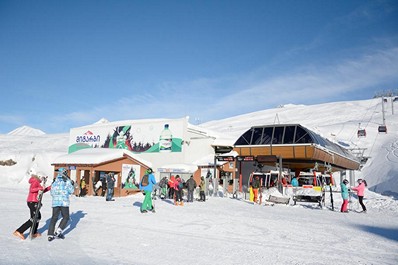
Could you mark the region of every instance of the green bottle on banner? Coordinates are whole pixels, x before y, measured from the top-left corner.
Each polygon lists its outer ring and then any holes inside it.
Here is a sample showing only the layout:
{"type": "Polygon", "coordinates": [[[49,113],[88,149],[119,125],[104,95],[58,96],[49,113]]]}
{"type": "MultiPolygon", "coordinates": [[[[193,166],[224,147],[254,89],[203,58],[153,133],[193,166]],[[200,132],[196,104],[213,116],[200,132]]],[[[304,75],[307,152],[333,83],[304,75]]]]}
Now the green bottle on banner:
{"type": "Polygon", "coordinates": [[[169,124],[166,124],[165,123],[164,128],[160,135],[159,142],[159,152],[171,152],[172,150],[172,134],[169,128],[169,124]]]}

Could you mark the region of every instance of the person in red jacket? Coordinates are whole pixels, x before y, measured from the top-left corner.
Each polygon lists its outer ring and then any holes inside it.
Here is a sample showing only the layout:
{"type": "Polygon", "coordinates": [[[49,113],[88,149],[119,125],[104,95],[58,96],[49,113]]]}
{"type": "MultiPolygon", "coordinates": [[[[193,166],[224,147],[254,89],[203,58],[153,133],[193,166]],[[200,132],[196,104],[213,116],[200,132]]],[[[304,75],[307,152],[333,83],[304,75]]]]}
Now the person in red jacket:
{"type": "Polygon", "coordinates": [[[179,175],[176,175],[174,186],[175,194],[175,205],[178,205],[183,206],[183,201],[182,197],[183,189],[183,184],[182,180],[179,175]]]}
{"type": "Polygon", "coordinates": [[[175,176],[174,178],[173,174],[168,182],[169,190],[168,196],[171,200],[171,198],[175,199],[175,188],[174,190],[176,179],[175,181],[175,176]]]}
{"type": "Polygon", "coordinates": [[[363,202],[364,194],[365,189],[367,185],[366,181],[361,179],[359,179],[357,180],[358,184],[356,187],[352,187],[351,189],[357,192],[358,199],[364,213],[368,212],[363,202]]]}
{"type": "MultiPolygon", "coordinates": [[[[30,226],[31,228],[33,223],[32,221],[34,217],[36,209],[38,206],[38,196],[39,192],[46,192],[50,190],[51,186],[44,188],[41,184],[42,181],[36,173],[32,173],[30,178],[29,180],[30,186],[28,195],[27,200],[27,204],[29,208],[30,212],[30,219],[29,219],[18,228],[13,234],[23,240],[25,239],[24,232],[30,228],[30,226]]],[[[41,218],[41,214],[39,210],[36,226],[34,226],[33,237],[34,238],[41,236],[41,234],[37,232],[38,225],[41,218]]]]}

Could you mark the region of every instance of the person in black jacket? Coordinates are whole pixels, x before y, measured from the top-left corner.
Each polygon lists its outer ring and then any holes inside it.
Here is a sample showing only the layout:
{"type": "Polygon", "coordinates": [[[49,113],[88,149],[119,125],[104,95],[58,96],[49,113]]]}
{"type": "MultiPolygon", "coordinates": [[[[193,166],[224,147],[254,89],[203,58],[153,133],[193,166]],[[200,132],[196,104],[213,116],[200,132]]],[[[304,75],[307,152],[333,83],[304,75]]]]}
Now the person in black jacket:
{"type": "Polygon", "coordinates": [[[113,196],[115,180],[114,173],[112,172],[106,175],[107,188],[106,201],[114,201],[113,196]]]}
{"type": "Polygon", "coordinates": [[[186,184],[188,193],[187,194],[187,202],[193,202],[193,194],[195,189],[197,185],[197,184],[193,178],[192,174],[191,177],[187,180],[186,184]]]}

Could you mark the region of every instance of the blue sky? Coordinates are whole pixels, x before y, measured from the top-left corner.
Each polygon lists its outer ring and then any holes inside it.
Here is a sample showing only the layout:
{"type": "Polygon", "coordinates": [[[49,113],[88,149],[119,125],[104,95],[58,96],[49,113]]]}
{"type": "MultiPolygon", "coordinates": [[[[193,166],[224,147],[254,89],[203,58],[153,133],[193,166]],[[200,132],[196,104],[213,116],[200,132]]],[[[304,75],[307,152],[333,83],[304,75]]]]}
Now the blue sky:
{"type": "Polygon", "coordinates": [[[275,107],[282,104],[315,104],[327,102],[368,99],[380,90],[397,90],[398,83],[398,1],[311,0],[249,1],[89,1],[36,1],[0,0],[0,135],[24,125],[43,130],[47,133],[66,133],[71,128],[91,124],[102,118],[112,121],[133,119],[190,117],[190,122],[196,124],[275,107]]]}

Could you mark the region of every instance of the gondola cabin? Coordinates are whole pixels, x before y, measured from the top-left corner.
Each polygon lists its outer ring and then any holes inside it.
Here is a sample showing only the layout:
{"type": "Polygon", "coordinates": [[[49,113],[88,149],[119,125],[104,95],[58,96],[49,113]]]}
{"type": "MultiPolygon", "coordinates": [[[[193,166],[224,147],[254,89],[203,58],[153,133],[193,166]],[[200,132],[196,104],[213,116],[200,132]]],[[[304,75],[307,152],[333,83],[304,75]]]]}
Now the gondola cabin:
{"type": "Polygon", "coordinates": [[[357,133],[358,138],[362,137],[366,137],[366,130],[364,129],[359,129],[357,133]]]}
{"type": "Polygon", "coordinates": [[[387,133],[387,129],[386,125],[380,125],[378,128],[378,132],[381,133],[387,133]]]}

